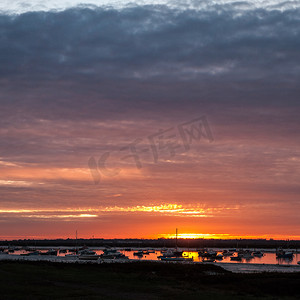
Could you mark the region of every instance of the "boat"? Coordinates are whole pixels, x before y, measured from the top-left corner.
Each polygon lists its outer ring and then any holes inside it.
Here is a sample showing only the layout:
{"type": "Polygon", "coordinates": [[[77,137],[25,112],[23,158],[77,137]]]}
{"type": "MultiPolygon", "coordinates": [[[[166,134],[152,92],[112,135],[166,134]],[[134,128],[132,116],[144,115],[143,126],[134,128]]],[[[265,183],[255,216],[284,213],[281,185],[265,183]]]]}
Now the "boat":
{"type": "MultiPolygon", "coordinates": [[[[165,258],[180,258],[179,262],[180,261],[182,261],[183,256],[182,258],[183,251],[179,250],[178,251],[177,242],[178,230],[176,227],[176,236],[175,249],[165,249],[165,248],[161,250],[161,253],[162,255],[156,257],[165,260],[165,258]]],[[[155,253],[155,251],[152,252],[155,253]]],[[[185,257],[184,259],[186,259],[185,257]]]]}
{"type": "Polygon", "coordinates": [[[81,255],[95,255],[96,253],[97,252],[88,249],[84,249],[82,250],[81,250],[78,252],[80,256],[81,255]]]}
{"type": "Polygon", "coordinates": [[[209,262],[215,262],[215,258],[206,258],[202,259],[202,262],[206,262],[204,263],[209,262]]]}
{"type": "Polygon", "coordinates": [[[176,250],[172,249],[168,249],[168,250],[164,252],[162,250],[161,253],[162,255],[160,256],[165,257],[182,257],[183,251],[179,251],[175,249],[176,250]]]}
{"type": "Polygon", "coordinates": [[[232,256],[233,254],[233,252],[226,250],[225,250],[222,252],[223,256],[232,256]]]}
{"type": "Polygon", "coordinates": [[[132,254],[135,256],[143,257],[144,256],[144,252],[142,251],[137,251],[132,254]]]}
{"type": "Polygon", "coordinates": [[[36,247],[27,247],[27,245],[24,249],[25,251],[32,252],[36,251],[36,247]]]}
{"type": "Polygon", "coordinates": [[[183,251],[176,249],[173,251],[173,255],[177,257],[182,257],[183,251]]]}
{"type": "Polygon", "coordinates": [[[264,255],[265,254],[261,251],[255,251],[252,253],[254,257],[263,257],[264,255]]]}
{"type": "Polygon", "coordinates": [[[103,252],[104,253],[100,255],[101,258],[106,259],[122,259],[120,258],[125,259],[123,258],[127,259],[128,257],[124,254],[114,249],[104,249],[103,252]]]}
{"type": "Polygon", "coordinates": [[[242,256],[238,255],[239,256],[232,256],[229,258],[233,261],[241,261],[242,260],[242,256]]]}
{"type": "Polygon", "coordinates": [[[100,256],[101,255],[93,254],[82,254],[78,256],[78,259],[83,260],[98,260],[98,259],[100,256]]]}
{"type": "Polygon", "coordinates": [[[218,253],[216,251],[212,250],[208,250],[204,252],[198,252],[198,255],[202,257],[209,258],[216,258],[216,257],[218,253]]]}
{"type": "Polygon", "coordinates": [[[292,259],[293,259],[294,255],[294,253],[290,251],[290,252],[282,250],[283,249],[281,249],[277,251],[276,254],[276,258],[292,259]]]}
{"type": "Polygon", "coordinates": [[[66,254],[65,257],[68,258],[78,258],[78,255],[76,254],[66,254]]]}
{"type": "Polygon", "coordinates": [[[32,251],[34,252],[30,252],[26,254],[23,255],[27,256],[36,256],[41,254],[40,251],[32,251]]]}
{"type": "Polygon", "coordinates": [[[178,249],[178,245],[177,240],[178,242],[178,228],[176,228],[176,236],[175,245],[175,249],[171,251],[173,251],[173,256],[178,257],[182,257],[183,251],[179,250],[178,249]]]}
{"type": "Polygon", "coordinates": [[[247,260],[250,259],[254,258],[254,257],[250,251],[245,251],[242,255],[241,253],[241,257],[247,260]]]}
{"type": "Polygon", "coordinates": [[[198,252],[204,252],[208,250],[205,248],[198,248],[197,247],[196,252],[200,253],[198,252]]]}
{"type": "Polygon", "coordinates": [[[176,257],[161,257],[161,260],[164,261],[193,261],[193,258],[176,257]]]}
{"type": "Polygon", "coordinates": [[[54,249],[50,249],[46,252],[42,253],[39,254],[44,255],[50,255],[57,256],[57,253],[58,251],[54,249]]]}

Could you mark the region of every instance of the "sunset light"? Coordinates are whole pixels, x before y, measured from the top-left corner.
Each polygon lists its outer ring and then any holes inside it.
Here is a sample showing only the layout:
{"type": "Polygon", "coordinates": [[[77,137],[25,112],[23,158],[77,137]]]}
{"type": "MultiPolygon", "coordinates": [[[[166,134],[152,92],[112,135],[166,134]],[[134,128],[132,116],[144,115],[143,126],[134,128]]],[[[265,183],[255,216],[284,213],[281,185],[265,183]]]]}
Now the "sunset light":
{"type": "Polygon", "coordinates": [[[247,3],[235,1],[158,1],[154,0],[132,1],[63,1],[53,0],[45,2],[30,0],[25,3],[4,0],[0,4],[0,15],[2,27],[0,56],[1,60],[0,193],[0,239],[34,236],[42,238],[71,237],[77,229],[81,237],[114,238],[173,238],[175,228],[180,228],[178,238],[187,239],[276,238],[285,240],[300,237],[299,212],[299,89],[298,46],[296,42],[299,34],[298,4],[279,1],[254,1],[247,3]]]}
{"type": "Polygon", "coordinates": [[[300,1],[265,0],[33,0],[0,0],[0,271],[1,299],[218,299],[300,299],[299,279],[300,263],[300,83],[300,1]]]}

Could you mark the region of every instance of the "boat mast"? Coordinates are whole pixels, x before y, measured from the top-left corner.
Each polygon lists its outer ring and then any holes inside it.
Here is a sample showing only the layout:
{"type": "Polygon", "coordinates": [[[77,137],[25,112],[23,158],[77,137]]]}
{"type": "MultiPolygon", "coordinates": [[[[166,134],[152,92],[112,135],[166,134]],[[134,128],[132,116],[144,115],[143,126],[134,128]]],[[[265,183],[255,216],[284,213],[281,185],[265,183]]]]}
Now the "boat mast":
{"type": "Polygon", "coordinates": [[[76,254],[78,252],[77,247],[77,229],[76,231],[76,235],[75,248],[76,254]]]}
{"type": "Polygon", "coordinates": [[[177,251],[177,239],[178,233],[178,229],[176,227],[176,244],[175,245],[177,251]]]}

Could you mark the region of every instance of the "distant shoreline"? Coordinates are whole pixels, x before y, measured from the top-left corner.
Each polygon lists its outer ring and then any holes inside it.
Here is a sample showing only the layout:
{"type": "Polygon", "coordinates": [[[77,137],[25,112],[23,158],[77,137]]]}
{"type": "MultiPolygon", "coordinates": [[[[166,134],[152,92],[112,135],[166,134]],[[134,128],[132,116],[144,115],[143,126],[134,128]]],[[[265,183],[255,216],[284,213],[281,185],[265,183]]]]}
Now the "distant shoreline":
{"type": "MultiPolygon", "coordinates": [[[[175,239],[101,239],[103,238],[85,239],[80,238],[76,239],[29,239],[7,240],[0,240],[0,246],[54,246],[63,246],[67,247],[76,246],[83,246],[83,245],[95,247],[133,247],[137,248],[148,247],[162,247],[170,248],[175,246],[175,239]]],[[[226,240],[218,239],[177,239],[177,246],[183,248],[202,248],[206,247],[215,248],[267,248],[287,248],[300,249],[300,240],[282,240],[250,239],[224,239],[226,240]]]]}

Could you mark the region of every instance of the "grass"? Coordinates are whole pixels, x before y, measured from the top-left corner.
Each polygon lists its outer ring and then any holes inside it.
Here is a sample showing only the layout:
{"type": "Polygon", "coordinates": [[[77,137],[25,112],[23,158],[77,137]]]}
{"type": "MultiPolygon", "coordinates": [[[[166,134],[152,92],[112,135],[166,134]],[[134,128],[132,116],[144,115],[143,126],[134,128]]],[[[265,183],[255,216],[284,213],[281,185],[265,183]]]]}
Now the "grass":
{"type": "Polygon", "coordinates": [[[271,273],[249,274],[237,274],[226,271],[220,267],[209,264],[181,264],[141,262],[105,264],[72,264],[41,262],[27,262],[1,261],[0,266],[0,299],[137,299],[223,299],[300,299],[300,273],[271,273]]]}

